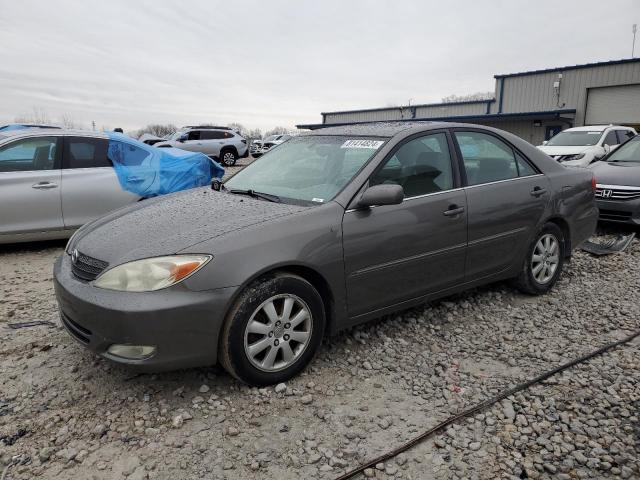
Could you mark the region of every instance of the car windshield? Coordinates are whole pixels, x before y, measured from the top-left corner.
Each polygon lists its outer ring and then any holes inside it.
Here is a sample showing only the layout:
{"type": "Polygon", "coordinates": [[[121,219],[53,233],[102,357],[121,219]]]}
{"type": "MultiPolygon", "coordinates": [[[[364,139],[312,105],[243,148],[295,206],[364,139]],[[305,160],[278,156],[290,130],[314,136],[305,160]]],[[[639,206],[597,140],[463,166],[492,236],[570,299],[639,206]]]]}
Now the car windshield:
{"type": "Polygon", "coordinates": [[[607,161],[612,162],[635,162],[640,163],[640,137],[636,136],[614,151],[607,159],[607,161]]]}
{"type": "Polygon", "coordinates": [[[178,131],[170,135],[169,140],[172,141],[178,140],[186,131],[178,131]]]}
{"type": "Polygon", "coordinates": [[[603,133],[602,131],[564,131],[554,136],[547,142],[546,146],[591,146],[596,144],[601,137],[603,133]]]}
{"type": "Polygon", "coordinates": [[[277,196],[283,201],[290,200],[307,203],[322,203],[332,200],[364,165],[369,161],[386,140],[361,137],[329,136],[299,136],[291,139],[266,154],[225,182],[225,188],[229,190],[250,190],[277,196]]]}

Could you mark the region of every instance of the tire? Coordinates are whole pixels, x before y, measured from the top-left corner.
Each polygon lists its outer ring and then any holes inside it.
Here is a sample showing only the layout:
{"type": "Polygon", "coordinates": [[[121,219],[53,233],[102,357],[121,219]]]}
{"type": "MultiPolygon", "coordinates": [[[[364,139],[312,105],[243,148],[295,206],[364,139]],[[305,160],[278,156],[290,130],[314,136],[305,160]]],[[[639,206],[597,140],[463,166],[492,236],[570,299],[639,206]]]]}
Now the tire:
{"type": "Polygon", "coordinates": [[[221,332],[219,350],[219,360],[226,371],[242,382],[255,386],[264,386],[286,381],[298,374],[309,362],[313,357],[322,340],[325,326],[325,313],[322,300],[316,289],[304,279],[295,275],[284,273],[277,273],[254,282],[242,292],[230,310],[228,314],[221,332]],[[290,305],[290,315],[286,315],[286,305],[290,305]],[[271,311],[269,304],[273,306],[271,311]]]}
{"type": "Polygon", "coordinates": [[[230,149],[226,149],[221,151],[220,156],[220,161],[226,166],[230,167],[235,165],[237,160],[238,156],[234,150],[230,149]]]}
{"type": "Polygon", "coordinates": [[[534,238],[529,247],[523,263],[521,272],[515,280],[515,286],[524,293],[535,295],[545,294],[555,285],[562,271],[565,257],[564,244],[564,237],[561,229],[555,223],[546,223],[534,238]],[[548,250],[544,245],[549,245],[548,250]]]}

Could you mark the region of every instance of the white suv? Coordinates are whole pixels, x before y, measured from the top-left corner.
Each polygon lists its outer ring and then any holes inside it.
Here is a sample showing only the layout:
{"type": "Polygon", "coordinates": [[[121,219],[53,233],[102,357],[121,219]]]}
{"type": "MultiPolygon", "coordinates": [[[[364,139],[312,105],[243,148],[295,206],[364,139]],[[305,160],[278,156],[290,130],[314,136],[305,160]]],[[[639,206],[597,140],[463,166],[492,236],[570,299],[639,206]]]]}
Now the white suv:
{"type": "Polygon", "coordinates": [[[247,140],[230,128],[226,127],[204,126],[189,126],[183,128],[171,135],[167,141],[159,142],[154,145],[159,148],[168,147],[173,147],[185,150],[199,152],[203,153],[221,162],[226,166],[233,166],[238,158],[246,158],[248,155],[248,149],[247,140]]]}
{"type": "Polygon", "coordinates": [[[623,126],[607,125],[597,125],[589,126],[570,128],[559,133],[538,147],[543,152],[565,165],[586,166],[604,156],[638,133],[632,128],[623,126]]]}

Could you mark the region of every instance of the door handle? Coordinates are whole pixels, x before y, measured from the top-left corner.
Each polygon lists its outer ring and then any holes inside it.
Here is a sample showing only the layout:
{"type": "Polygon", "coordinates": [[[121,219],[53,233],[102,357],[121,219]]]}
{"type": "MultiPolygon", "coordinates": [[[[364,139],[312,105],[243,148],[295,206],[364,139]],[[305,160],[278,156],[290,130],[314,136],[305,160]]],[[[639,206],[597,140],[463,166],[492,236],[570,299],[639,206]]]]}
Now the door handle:
{"type": "Polygon", "coordinates": [[[59,184],[48,182],[40,182],[31,186],[33,187],[31,188],[38,189],[48,189],[57,188],[59,184]]]}
{"type": "Polygon", "coordinates": [[[465,211],[464,207],[459,207],[456,205],[450,205],[448,210],[444,211],[443,214],[444,216],[451,217],[457,216],[465,211]]]}
{"type": "Polygon", "coordinates": [[[532,189],[530,193],[530,194],[535,197],[538,197],[546,193],[547,191],[547,190],[538,186],[537,186],[532,189]]]}

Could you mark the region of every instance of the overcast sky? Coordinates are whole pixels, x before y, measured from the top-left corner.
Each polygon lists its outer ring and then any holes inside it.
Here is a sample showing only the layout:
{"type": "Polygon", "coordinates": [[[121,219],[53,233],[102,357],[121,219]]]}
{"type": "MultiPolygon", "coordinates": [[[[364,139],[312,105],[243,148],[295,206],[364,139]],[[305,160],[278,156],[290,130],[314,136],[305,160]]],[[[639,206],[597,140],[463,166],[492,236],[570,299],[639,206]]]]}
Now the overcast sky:
{"type": "Polygon", "coordinates": [[[640,0],[479,0],[402,1],[301,0],[167,1],[86,0],[70,1],[0,0],[0,125],[37,108],[44,109],[55,123],[65,114],[87,127],[93,119],[98,127],[134,129],[150,123],[170,122],[180,125],[203,122],[226,123],[235,122],[264,129],[279,125],[291,127],[298,123],[320,123],[320,112],[413,103],[439,102],[443,96],[493,90],[495,74],[631,57],[631,23],[640,23],[640,0]]]}

